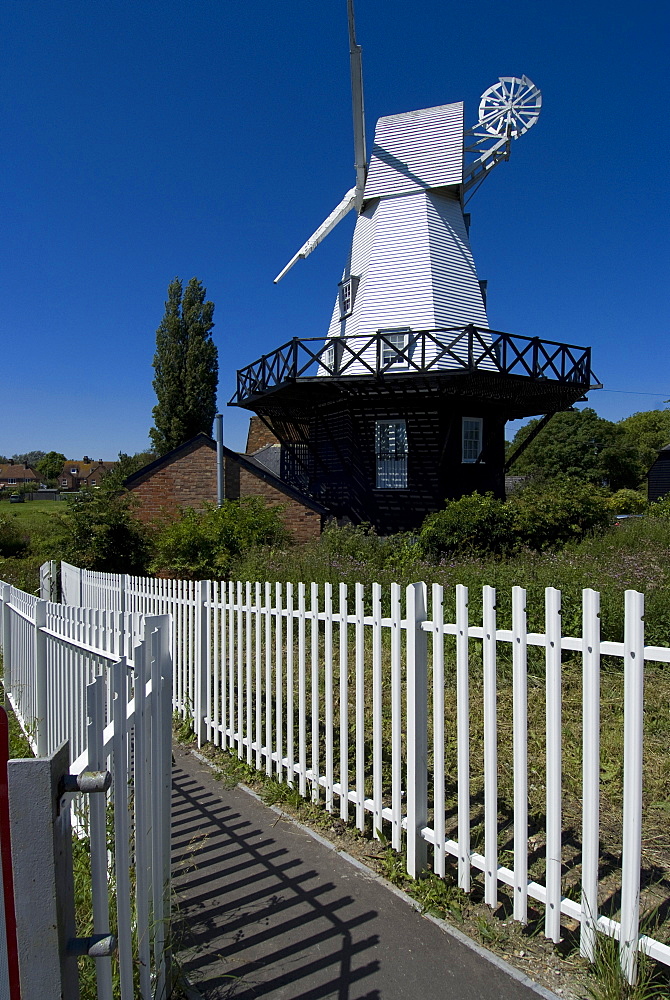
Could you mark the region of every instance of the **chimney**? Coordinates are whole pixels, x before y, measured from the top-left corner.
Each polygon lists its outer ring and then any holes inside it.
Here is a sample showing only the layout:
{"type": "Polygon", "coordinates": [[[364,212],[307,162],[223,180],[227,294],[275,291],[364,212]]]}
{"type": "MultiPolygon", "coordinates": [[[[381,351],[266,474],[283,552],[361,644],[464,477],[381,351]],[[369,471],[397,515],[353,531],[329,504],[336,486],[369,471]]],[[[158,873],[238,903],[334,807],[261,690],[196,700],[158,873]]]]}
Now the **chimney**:
{"type": "Polygon", "coordinates": [[[88,456],[84,455],[83,459],[83,463],[87,463],[86,464],[90,463],[90,459],[88,456]]]}

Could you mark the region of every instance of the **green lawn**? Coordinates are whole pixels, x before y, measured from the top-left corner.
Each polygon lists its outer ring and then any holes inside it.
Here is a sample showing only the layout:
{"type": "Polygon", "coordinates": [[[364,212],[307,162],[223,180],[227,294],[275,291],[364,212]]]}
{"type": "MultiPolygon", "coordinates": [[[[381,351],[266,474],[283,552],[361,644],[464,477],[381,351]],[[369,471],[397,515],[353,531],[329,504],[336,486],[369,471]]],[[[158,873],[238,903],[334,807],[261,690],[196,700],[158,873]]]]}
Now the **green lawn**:
{"type": "Polygon", "coordinates": [[[0,579],[31,593],[37,593],[39,588],[39,565],[49,559],[60,558],[61,545],[59,539],[61,533],[59,515],[63,515],[68,508],[67,502],[48,500],[27,501],[17,504],[11,504],[4,497],[0,504],[0,526],[4,525],[11,539],[16,536],[30,540],[29,549],[15,556],[10,549],[5,551],[0,546],[0,579]]]}
{"type": "Polygon", "coordinates": [[[29,530],[41,524],[46,523],[48,518],[57,513],[62,512],[65,508],[63,501],[45,500],[27,500],[23,503],[13,504],[7,499],[3,499],[0,503],[0,516],[15,518],[18,525],[29,530]]]}

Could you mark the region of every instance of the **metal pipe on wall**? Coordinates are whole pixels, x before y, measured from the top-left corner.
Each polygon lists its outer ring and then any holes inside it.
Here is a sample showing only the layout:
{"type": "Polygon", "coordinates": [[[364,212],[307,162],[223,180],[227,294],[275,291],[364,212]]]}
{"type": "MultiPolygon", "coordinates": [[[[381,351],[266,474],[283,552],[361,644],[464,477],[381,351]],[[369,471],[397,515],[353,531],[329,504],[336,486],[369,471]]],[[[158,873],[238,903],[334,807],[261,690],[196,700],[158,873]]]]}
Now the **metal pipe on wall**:
{"type": "Polygon", "coordinates": [[[215,437],[217,445],[217,507],[223,506],[224,492],[224,472],[223,449],[223,417],[220,413],[215,416],[215,437]]]}

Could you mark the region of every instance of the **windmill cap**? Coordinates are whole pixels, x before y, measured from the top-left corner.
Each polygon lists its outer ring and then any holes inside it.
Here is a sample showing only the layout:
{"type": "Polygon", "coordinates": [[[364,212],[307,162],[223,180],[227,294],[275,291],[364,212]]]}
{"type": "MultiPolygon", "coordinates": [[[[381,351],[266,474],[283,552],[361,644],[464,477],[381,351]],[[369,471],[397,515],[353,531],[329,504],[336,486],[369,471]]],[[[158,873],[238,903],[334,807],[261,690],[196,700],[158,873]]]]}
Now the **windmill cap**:
{"type": "Polygon", "coordinates": [[[380,118],[377,123],[369,170],[364,195],[365,199],[423,191],[430,189],[460,184],[462,180],[463,161],[464,114],[463,101],[380,118]]]}

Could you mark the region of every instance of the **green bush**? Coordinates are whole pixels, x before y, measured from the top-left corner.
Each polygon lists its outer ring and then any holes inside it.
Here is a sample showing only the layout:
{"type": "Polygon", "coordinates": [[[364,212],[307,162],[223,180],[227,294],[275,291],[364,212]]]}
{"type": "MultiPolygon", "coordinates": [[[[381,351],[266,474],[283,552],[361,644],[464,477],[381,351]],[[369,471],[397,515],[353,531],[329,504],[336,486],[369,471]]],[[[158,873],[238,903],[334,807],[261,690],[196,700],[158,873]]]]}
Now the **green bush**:
{"type": "Polygon", "coordinates": [[[0,558],[0,580],[1,580],[26,592],[37,595],[39,593],[40,567],[42,560],[38,557],[23,554],[19,557],[0,558]]]}
{"type": "Polygon", "coordinates": [[[28,539],[20,529],[11,515],[2,515],[0,518],[0,556],[5,557],[9,557],[16,556],[24,552],[28,546],[28,539]]]}
{"type": "Polygon", "coordinates": [[[154,538],[154,557],[151,567],[152,571],[172,574],[176,576],[194,579],[224,578],[228,575],[233,558],[251,549],[285,543],[288,537],[280,519],[279,508],[269,507],[261,497],[247,497],[237,501],[225,501],[221,507],[207,505],[204,510],[183,509],[177,519],[166,524],[158,529],[154,538]]]}
{"type": "Polygon", "coordinates": [[[555,479],[548,483],[533,483],[512,496],[506,505],[512,517],[512,530],[519,544],[538,551],[560,547],[569,541],[579,539],[588,534],[597,534],[606,530],[613,522],[607,492],[584,481],[567,479],[555,479]]]}
{"type": "Polygon", "coordinates": [[[665,521],[670,521],[670,496],[666,496],[650,504],[648,508],[649,517],[661,519],[665,521]]]}
{"type": "Polygon", "coordinates": [[[612,522],[612,511],[605,491],[588,483],[567,479],[532,483],[506,501],[497,500],[491,493],[483,495],[475,493],[447,503],[446,508],[427,517],[421,530],[420,549],[427,558],[437,559],[452,555],[509,555],[524,548],[540,551],[561,547],[569,541],[606,530],[612,522]]]}
{"type": "Polygon", "coordinates": [[[141,574],[146,572],[150,551],[148,534],[145,527],[132,515],[132,499],[129,495],[84,488],[79,494],[71,496],[64,505],[64,512],[58,515],[62,532],[61,546],[62,558],[82,568],[110,572],[141,574]]]}
{"type": "Polygon", "coordinates": [[[425,519],[420,536],[420,545],[423,553],[432,559],[455,553],[498,554],[514,549],[513,525],[509,506],[489,493],[483,495],[476,492],[456,500],[448,502],[446,508],[430,515],[425,519]]]}
{"type": "Polygon", "coordinates": [[[644,494],[636,490],[628,489],[621,489],[611,495],[608,499],[609,506],[615,515],[627,515],[642,514],[646,509],[648,505],[647,500],[644,494]]]}

